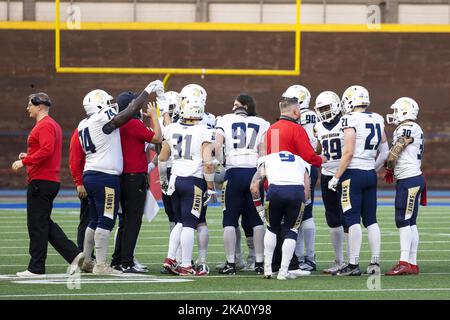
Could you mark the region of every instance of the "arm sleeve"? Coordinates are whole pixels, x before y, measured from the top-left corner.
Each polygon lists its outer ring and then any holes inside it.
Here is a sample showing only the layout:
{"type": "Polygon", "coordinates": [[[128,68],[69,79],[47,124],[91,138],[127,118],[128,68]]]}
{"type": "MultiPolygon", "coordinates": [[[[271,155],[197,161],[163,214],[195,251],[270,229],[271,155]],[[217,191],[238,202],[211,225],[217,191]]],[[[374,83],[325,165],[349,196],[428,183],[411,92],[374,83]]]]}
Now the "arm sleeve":
{"type": "Polygon", "coordinates": [[[133,135],[139,139],[149,143],[151,142],[155,134],[152,129],[147,128],[140,120],[139,120],[132,122],[132,129],[133,135]]]}
{"type": "Polygon", "coordinates": [[[225,136],[224,125],[224,121],[223,117],[218,117],[216,121],[216,125],[215,129],[217,133],[220,133],[224,138],[225,136]]]}
{"type": "Polygon", "coordinates": [[[52,157],[55,152],[55,136],[56,136],[54,128],[49,124],[45,124],[40,129],[38,138],[39,142],[39,150],[31,155],[29,155],[21,161],[25,165],[32,165],[37,164],[46,160],[52,157]]]}
{"type": "Polygon", "coordinates": [[[379,146],[379,153],[375,163],[375,170],[378,171],[382,168],[387,158],[389,153],[389,149],[388,142],[386,141],[379,146]]]}
{"type": "Polygon", "coordinates": [[[77,187],[83,184],[82,177],[83,172],[85,163],[85,155],[80,143],[78,136],[78,131],[76,128],[73,133],[70,141],[69,156],[69,166],[74,183],[77,187]]]}
{"type": "Polygon", "coordinates": [[[295,137],[295,141],[297,153],[300,157],[308,163],[316,167],[320,167],[322,163],[322,158],[316,154],[310,143],[309,137],[304,129],[299,125],[297,129],[297,134],[295,137]]]}

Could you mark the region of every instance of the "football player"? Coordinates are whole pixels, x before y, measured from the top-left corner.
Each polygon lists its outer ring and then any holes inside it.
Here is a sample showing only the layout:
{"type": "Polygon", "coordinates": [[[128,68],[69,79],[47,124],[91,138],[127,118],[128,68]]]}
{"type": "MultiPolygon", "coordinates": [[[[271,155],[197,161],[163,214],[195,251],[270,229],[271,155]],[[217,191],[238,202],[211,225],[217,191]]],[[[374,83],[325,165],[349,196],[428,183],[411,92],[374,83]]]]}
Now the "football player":
{"type": "Polygon", "coordinates": [[[417,102],[410,98],[406,97],[401,97],[390,108],[394,110],[393,114],[387,114],[387,123],[397,125],[393,135],[393,145],[391,149],[387,160],[386,179],[387,183],[392,183],[394,176],[397,180],[396,187],[395,210],[395,221],[400,234],[400,247],[401,253],[399,263],[385,274],[389,276],[411,274],[419,274],[419,269],[417,262],[417,253],[419,241],[419,235],[416,223],[418,212],[418,199],[421,194],[421,205],[426,205],[426,185],[424,177],[421,170],[421,164],[424,147],[424,135],[420,125],[416,122],[419,110],[417,102]]]}
{"type": "MultiPolygon", "coordinates": [[[[89,209],[91,213],[89,226],[86,230],[84,244],[85,261],[82,267],[83,271],[98,274],[113,274],[121,272],[112,268],[106,263],[106,259],[110,234],[114,226],[118,210],[120,190],[120,184],[119,177],[122,172],[123,164],[119,127],[123,125],[137,113],[147,101],[149,94],[153,92],[163,93],[163,86],[161,81],[157,80],[149,84],[139,96],[122,112],[117,113],[117,105],[110,104],[113,98],[105,91],[96,89],[88,93],[83,100],[83,104],[87,117],[78,124],[78,132],[81,144],[86,155],[86,162],[83,174],[83,183],[88,194],[89,209]],[[91,258],[95,244],[96,260],[95,266],[91,258]]],[[[155,108],[149,108],[147,114],[151,119],[154,127],[159,128],[155,108]]]]}
{"type": "MultiPolygon", "coordinates": [[[[305,205],[302,223],[298,233],[298,238],[295,253],[299,260],[301,270],[312,271],[316,271],[315,250],[315,234],[316,230],[313,215],[314,192],[318,177],[318,169],[315,167],[311,167],[310,175],[311,173],[311,197],[307,204],[305,205]]],[[[314,126],[317,122],[317,115],[315,111],[309,109],[309,104],[311,99],[311,95],[309,91],[306,87],[299,85],[291,85],[282,95],[283,98],[295,98],[298,100],[301,116],[300,114],[299,124],[301,124],[305,130],[312,146],[315,151],[317,148],[317,139],[314,134],[313,130],[314,126]]]]}
{"type": "Polygon", "coordinates": [[[218,271],[222,274],[236,274],[236,230],[239,226],[239,218],[241,214],[247,218],[250,226],[253,230],[253,241],[255,248],[255,272],[263,274],[264,252],[264,226],[254,206],[249,188],[252,178],[256,171],[257,160],[260,155],[265,153],[264,135],[271,124],[256,116],[255,103],[252,97],[244,93],[236,97],[231,113],[220,117],[217,123],[215,149],[217,155],[221,154],[222,145],[225,145],[226,167],[225,180],[222,187],[223,205],[224,246],[227,261],[224,267],[218,271]]]}
{"type": "Polygon", "coordinates": [[[322,271],[327,274],[331,274],[335,273],[344,266],[343,246],[344,240],[344,232],[339,205],[339,198],[337,192],[332,190],[328,189],[328,183],[336,173],[342,153],[343,148],[340,137],[341,131],[341,104],[339,96],[335,93],[331,91],[324,91],[317,96],[315,103],[315,108],[319,121],[314,128],[314,133],[318,140],[322,155],[326,156],[329,160],[322,164],[321,175],[321,185],[322,197],[325,209],[326,221],[330,229],[331,240],[335,254],[335,263],[329,268],[322,271]]]}
{"type": "Polygon", "coordinates": [[[281,265],[276,278],[280,280],[293,279],[297,277],[293,274],[288,272],[290,262],[295,250],[298,230],[301,223],[302,210],[305,202],[309,196],[310,179],[309,174],[310,165],[303,160],[298,156],[286,151],[277,152],[261,157],[258,161],[258,169],[253,178],[251,184],[251,191],[254,204],[260,216],[267,223],[267,229],[264,239],[264,278],[272,278],[272,262],[274,250],[277,242],[277,234],[280,230],[282,220],[284,220],[284,225],[288,227],[288,231],[285,235],[282,247],[282,256],[281,265]],[[269,212],[266,212],[261,200],[260,187],[267,177],[268,183],[268,188],[265,206],[269,212]]]}
{"type": "Polygon", "coordinates": [[[368,90],[363,87],[355,85],[346,89],[343,95],[341,103],[344,116],[340,119],[342,128],[341,143],[344,147],[338,169],[328,183],[328,187],[332,190],[337,190],[339,195],[345,224],[349,229],[349,246],[350,250],[349,263],[337,272],[337,275],[346,276],[357,276],[362,274],[359,268],[359,257],[362,241],[362,232],[360,224],[361,219],[368,232],[368,240],[371,253],[371,260],[367,270],[368,274],[380,274],[379,261],[381,236],[376,216],[377,202],[377,175],[375,170],[379,163],[383,163],[387,157],[388,147],[384,127],[384,119],[379,114],[366,111],[370,103],[368,90]],[[376,158],[379,150],[378,160],[376,158]]]}
{"type": "MultiPolygon", "coordinates": [[[[181,101],[179,122],[170,124],[165,130],[163,146],[159,158],[161,166],[160,172],[163,188],[163,192],[170,196],[175,214],[175,221],[177,222],[170,235],[168,255],[163,265],[169,272],[180,275],[204,275],[208,273],[207,269],[197,270],[193,267],[192,262],[195,229],[206,224],[206,205],[214,200],[216,193],[214,189],[214,167],[208,145],[213,142],[214,132],[205,125],[199,123],[202,118],[204,110],[204,103],[200,96],[194,95],[188,95],[181,101]],[[170,156],[172,160],[172,168],[170,181],[167,180],[167,174],[163,167],[170,156]],[[177,266],[176,251],[181,243],[182,261],[177,266]],[[204,201],[206,194],[208,199],[204,201]]],[[[199,259],[201,249],[199,244],[199,259]]]]}

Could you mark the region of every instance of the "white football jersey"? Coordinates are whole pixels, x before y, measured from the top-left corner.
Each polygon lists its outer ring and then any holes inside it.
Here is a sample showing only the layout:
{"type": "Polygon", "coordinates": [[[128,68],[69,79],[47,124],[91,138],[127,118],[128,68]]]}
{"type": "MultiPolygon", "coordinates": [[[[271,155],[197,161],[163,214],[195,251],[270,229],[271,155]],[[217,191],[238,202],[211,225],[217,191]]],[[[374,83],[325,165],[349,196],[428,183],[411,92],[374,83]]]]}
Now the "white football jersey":
{"type": "Polygon", "coordinates": [[[411,137],[414,139],[413,143],[409,144],[401,153],[394,169],[394,177],[397,179],[403,179],[416,176],[422,174],[421,167],[422,156],[424,148],[424,135],[420,126],[414,122],[405,122],[397,127],[393,134],[393,144],[394,146],[398,139],[403,136],[411,137]]]}
{"type": "MultiPolygon", "coordinates": [[[[375,169],[375,161],[378,149],[381,143],[384,130],[384,118],[377,113],[367,112],[353,112],[343,116],[341,119],[342,130],[349,128],[354,128],[356,133],[356,142],[353,157],[348,167],[350,169],[371,170],[375,169]]],[[[344,135],[342,131],[341,139],[342,146],[344,146],[344,135]]]]}
{"type": "MultiPolygon", "coordinates": [[[[158,120],[160,125],[161,131],[161,133],[163,137],[165,136],[165,132],[167,129],[168,125],[166,126],[164,126],[164,118],[162,116],[158,118],[158,120]]],[[[171,168],[172,166],[172,161],[170,157],[166,162],[167,168],[171,168]]]]}
{"type": "Polygon", "coordinates": [[[258,167],[264,164],[267,178],[269,186],[272,184],[277,185],[304,185],[304,176],[306,171],[309,175],[310,169],[310,165],[298,156],[286,151],[281,151],[281,152],[269,154],[258,159],[258,167]]]}
{"type": "Polygon", "coordinates": [[[322,147],[322,155],[326,156],[330,159],[322,164],[321,174],[329,176],[334,176],[339,166],[339,162],[342,156],[343,146],[341,140],[341,134],[342,132],[340,119],[336,119],[336,121],[332,124],[325,122],[319,122],[315,125],[314,130],[316,136],[322,147]]]}
{"type": "Polygon", "coordinates": [[[202,119],[200,122],[202,124],[208,125],[206,126],[211,129],[215,128],[216,122],[216,118],[213,114],[206,112],[204,112],[202,119]]]}
{"type": "Polygon", "coordinates": [[[195,176],[193,177],[203,178],[203,173],[202,144],[205,142],[214,142],[214,131],[203,124],[189,125],[178,122],[169,124],[166,128],[164,138],[171,148],[172,169],[171,174],[184,177],[195,176]]]}
{"type": "Polygon", "coordinates": [[[311,145],[315,151],[317,148],[317,139],[314,134],[314,127],[317,122],[318,122],[318,118],[316,112],[313,111],[308,109],[301,109],[300,123],[305,130],[309,138],[311,145]]]}
{"type": "Polygon", "coordinates": [[[268,122],[261,118],[253,116],[248,117],[234,114],[227,114],[217,119],[216,132],[222,135],[225,139],[225,153],[226,157],[225,161],[226,165],[226,169],[239,167],[240,168],[256,168],[258,157],[258,146],[263,140],[264,135],[267,131],[270,125],[268,122]]]}
{"type": "Polygon", "coordinates": [[[84,171],[97,171],[114,175],[121,175],[123,168],[123,158],[122,153],[120,133],[118,129],[115,130],[109,134],[105,134],[102,129],[104,125],[108,123],[117,113],[116,109],[113,107],[108,107],[101,109],[96,113],[81,121],[78,126],[79,139],[86,156],[86,161],[84,171]]]}

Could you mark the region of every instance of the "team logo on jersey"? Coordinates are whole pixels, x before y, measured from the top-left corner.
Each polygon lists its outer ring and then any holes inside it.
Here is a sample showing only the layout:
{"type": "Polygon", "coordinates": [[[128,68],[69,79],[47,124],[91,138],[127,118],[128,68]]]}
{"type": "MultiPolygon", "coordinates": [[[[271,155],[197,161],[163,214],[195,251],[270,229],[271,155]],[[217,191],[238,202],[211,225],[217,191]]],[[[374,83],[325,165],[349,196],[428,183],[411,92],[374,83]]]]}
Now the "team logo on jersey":
{"type": "Polygon", "coordinates": [[[343,181],[341,185],[342,186],[341,203],[342,209],[344,213],[352,208],[350,197],[350,185],[351,179],[346,179],[348,180],[343,181]]]}
{"type": "Polygon", "coordinates": [[[420,188],[419,186],[411,188],[408,189],[408,193],[407,204],[405,214],[405,220],[407,220],[411,218],[414,210],[416,198],[416,196],[420,188]]]}
{"type": "Polygon", "coordinates": [[[109,218],[112,219],[114,218],[115,195],[115,191],[113,188],[105,187],[105,199],[104,212],[104,216],[109,218]]]}

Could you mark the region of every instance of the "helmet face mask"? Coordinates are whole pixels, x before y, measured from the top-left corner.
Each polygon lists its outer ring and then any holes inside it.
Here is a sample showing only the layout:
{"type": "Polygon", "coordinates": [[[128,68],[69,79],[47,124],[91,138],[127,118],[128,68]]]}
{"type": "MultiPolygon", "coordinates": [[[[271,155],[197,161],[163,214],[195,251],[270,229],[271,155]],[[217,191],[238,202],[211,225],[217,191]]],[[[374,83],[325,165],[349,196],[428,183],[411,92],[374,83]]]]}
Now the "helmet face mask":
{"type": "Polygon", "coordinates": [[[320,121],[327,122],[331,122],[337,116],[341,113],[341,109],[340,100],[336,93],[329,91],[324,91],[317,96],[316,100],[316,104],[314,108],[320,121]]]}
{"type": "Polygon", "coordinates": [[[283,98],[296,99],[300,109],[308,109],[311,98],[311,95],[309,91],[306,87],[299,85],[291,85],[282,95],[283,98]]]}
{"type": "Polygon", "coordinates": [[[386,117],[387,123],[397,125],[404,121],[409,120],[415,121],[417,118],[419,110],[419,107],[416,101],[410,98],[406,97],[401,97],[395,101],[395,103],[390,108],[394,110],[392,114],[387,114],[386,117]]]}

